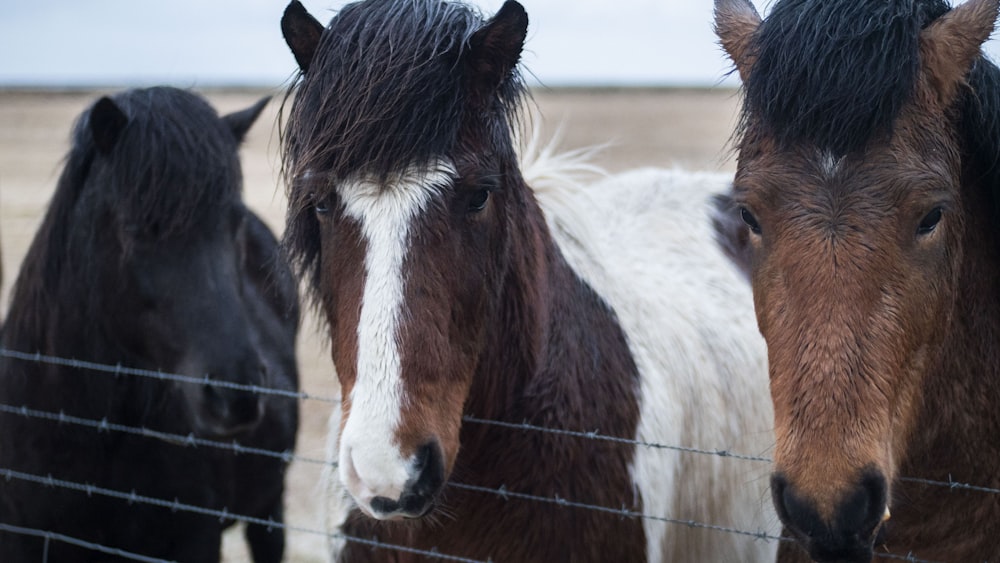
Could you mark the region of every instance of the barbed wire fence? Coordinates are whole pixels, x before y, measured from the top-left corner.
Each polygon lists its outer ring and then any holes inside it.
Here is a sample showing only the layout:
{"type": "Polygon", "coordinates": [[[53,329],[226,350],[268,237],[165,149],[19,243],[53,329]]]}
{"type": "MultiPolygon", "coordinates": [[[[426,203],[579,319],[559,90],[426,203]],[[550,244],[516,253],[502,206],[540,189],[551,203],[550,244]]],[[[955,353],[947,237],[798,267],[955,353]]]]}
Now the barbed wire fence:
{"type": "MultiPolygon", "coordinates": [[[[30,474],[5,467],[0,461],[0,478],[7,482],[22,481],[48,487],[57,487],[121,500],[133,504],[143,504],[218,518],[222,521],[234,521],[348,542],[361,544],[374,548],[414,554],[441,561],[475,562],[480,561],[449,554],[438,549],[425,550],[286,523],[281,523],[233,513],[224,508],[220,510],[182,503],[177,500],[148,497],[133,491],[112,490],[87,483],[72,482],[47,475],[30,474]]],[[[236,440],[223,441],[165,432],[150,428],[116,424],[106,419],[90,419],[18,405],[0,403],[0,413],[92,429],[96,432],[115,432],[146,437],[190,448],[213,448],[239,455],[254,455],[313,465],[336,467],[336,462],[300,455],[290,451],[276,451],[244,446],[236,440]]],[[[339,403],[339,397],[221,381],[170,373],[4,349],[0,347],[0,357],[87,370],[115,376],[129,375],[179,383],[203,383],[260,394],[295,398],[301,401],[318,401],[334,405],[339,403]]],[[[749,541],[788,541],[759,530],[743,530],[697,521],[643,513],[626,508],[595,505],[555,496],[541,496],[508,489],[504,486],[493,488],[451,481],[449,487],[498,496],[502,499],[551,504],[573,509],[596,511],[620,518],[641,519],[747,537],[749,541]]],[[[709,449],[636,440],[604,434],[597,430],[565,429],[464,416],[464,423],[490,425],[517,431],[548,433],[574,439],[604,441],[644,448],[665,449],[687,454],[716,456],[740,462],[771,463],[771,458],[720,449],[709,449]]],[[[28,528],[0,521],[0,531],[41,538],[47,548],[53,542],[67,543],[86,549],[134,561],[159,562],[163,560],[71,537],[51,531],[28,528]]],[[[954,491],[958,490],[1000,495],[1000,489],[949,480],[941,481],[902,476],[901,480],[954,491]]],[[[934,563],[909,554],[877,553],[880,558],[918,563],[934,563]]]]}

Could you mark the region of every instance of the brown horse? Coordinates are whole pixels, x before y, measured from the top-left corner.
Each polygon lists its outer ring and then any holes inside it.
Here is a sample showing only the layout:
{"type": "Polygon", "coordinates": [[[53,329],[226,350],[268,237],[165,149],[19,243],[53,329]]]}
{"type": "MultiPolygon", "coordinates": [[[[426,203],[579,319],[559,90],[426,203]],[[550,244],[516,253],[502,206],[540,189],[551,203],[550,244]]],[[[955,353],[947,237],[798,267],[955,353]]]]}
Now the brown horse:
{"type": "Polygon", "coordinates": [[[757,561],[773,558],[777,542],[702,526],[677,525],[677,518],[756,532],[776,523],[766,501],[767,464],[640,445],[639,441],[761,452],[772,443],[764,345],[753,322],[749,287],[715,245],[708,219],[709,193],[727,189],[732,178],[657,170],[636,171],[587,186],[568,181],[555,155],[525,163],[515,149],[518,112],[526,92],[517,67],[528,25],[525,9],[511,0],[488,20],[464,3],[435,0],[370,0],[347,5],[324,27],[293,1],[282,18],[282,30],[302,71],[283,136],[290,201],[285,239],[328,324],[332,355],[343,394],[342,408],[331,421],[331,458],[338,461],[330,513],[342,562],[424,560],[411,549],[482,560],[522,562],[757,561]],[[593,440],[536,429],[597,430],[615,440],[593,440]],[[372,538],[398,546],[396,551],[365,545],[372,538]]]}
{"type": "Polygon", "coordinates": [[[971,0],[953,10],[939,0],[783,0],[763,22],[747,0],[715,0],[717,33],[743,80],[745,96],[735,185],[720,222],[724,245],[751,275],[758,325],[767,342],[776,436],[772,497],[787,533],[798,541],[781,549],[779,560],[799,560],[807,554],[817,561],[867,561],[883,551],[926,559],[954,561],[1000,560],[1000,495],[940,486],[926,481],[970,483],[995,489],[1000,485],[1000,239],[998,204],[1000,137],[1000,74],[979,49],[994,28],[998,0],[971,0]]]}

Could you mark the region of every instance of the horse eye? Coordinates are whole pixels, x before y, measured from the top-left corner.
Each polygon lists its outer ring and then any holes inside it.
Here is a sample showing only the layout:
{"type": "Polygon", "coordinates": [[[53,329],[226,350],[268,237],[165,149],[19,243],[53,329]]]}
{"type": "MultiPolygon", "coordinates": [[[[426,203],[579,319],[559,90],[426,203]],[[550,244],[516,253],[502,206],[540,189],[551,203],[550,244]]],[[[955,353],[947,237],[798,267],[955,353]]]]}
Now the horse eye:
{"type": "Polygon", "coordinates": [[[318,215],[327,215],[330,211],[330,204],[328,198],[324,198],[316,201],[313,206],[314,212],[318,215]]]}
{"type": "Polygon", "coordinates": [[[943,211],[941,207],[936,207],[927,214],[920,222],[917,229],[917,235],[927,235],[934,231],[942,217],[943,211]]]}
{"type": "Polygon", "coordinates": [[[475,213],[482,211],[485,207],[489,199],[490,193],[488,189],[480,189],[473,193],[468,204],[468,212],[475,213]]]}
{"type": "Polygon", "coordinates": [[[751,232],[758,235],[762,233],[761,228],[757,220],[754,216],[749,210],[744,207],[740,207],[740,214],[741,218],[746,225],[750,228],[751,232]]]}

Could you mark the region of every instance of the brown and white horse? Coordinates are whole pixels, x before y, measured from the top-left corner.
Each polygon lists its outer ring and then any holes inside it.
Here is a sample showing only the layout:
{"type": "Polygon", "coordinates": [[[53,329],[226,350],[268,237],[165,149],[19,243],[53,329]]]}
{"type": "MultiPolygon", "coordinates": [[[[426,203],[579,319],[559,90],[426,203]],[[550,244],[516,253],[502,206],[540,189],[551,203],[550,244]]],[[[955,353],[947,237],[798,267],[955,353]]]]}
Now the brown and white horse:
{"type": "Polygon", "coordinates": [[[356,538],[492,561],[759,561],[773,556],[776,541],[666,522],[675,519],[757,532],[777,524],[765,500],[767,464],[640,445],[636,441],[760,454],[772,444],[764,345],[753,322],[749,287],[715,245],[708,221],[708,196],[729,186],[727,178],[647,169],[584,188],[568,180],[558,157],[536,158],[533,171],[522,171],[512,138],[525,89],[516,69],[528,25],[522,6],[508,1],[489,22],[464,4],[434,0],[378,0],[347,5],[324,28],[295,1],[286,9],[281,28],[302,70],[283,134],[290,203],[285,239],[328,322],[332,355],[343,393],[342,410],[331,422],[332,456],[338,463],[331,523],[341,535],[333,550],[342,561],[399,560],[418,555],[370,547],[356,538]],[[617,440],[590,439],[498,423],[597,433],[617,440]],[[567,501],[545,503],[519,494],[567,501]],[[622,509],[650,517],[622,516],[622,509]]]}
{"type": "Polygon", "coordinates": [[[788,543],[779,560],[863,561],[885,551],[933,561],[1000,561],[1000,495],[931,484],[927,480],[1000,488],[1000,191],[1000,71],[979,52],[994,27],[998,0],[971,0],[951,10],[942,0],[783,0],[763,22],[747,0],[716,0],[716,29],[744,82],[745,98],[738,167],[728,218],[721,220],[728,247],[751,274],[758,323],[768,346],[776,438],[772,498],[786,530],[806,551],[788,543]]]}

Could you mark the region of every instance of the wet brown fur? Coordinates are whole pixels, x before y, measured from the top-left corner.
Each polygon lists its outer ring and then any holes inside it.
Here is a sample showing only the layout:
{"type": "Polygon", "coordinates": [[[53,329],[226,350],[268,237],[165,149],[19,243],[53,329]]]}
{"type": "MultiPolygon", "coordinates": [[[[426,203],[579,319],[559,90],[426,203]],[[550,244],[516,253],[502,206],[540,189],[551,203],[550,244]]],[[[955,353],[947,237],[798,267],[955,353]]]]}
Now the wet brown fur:
{"type": "MultiPolygon", "coordinates": [[[[968,90],[964,77],[996,15],[996,1],[986,1],[943,17],[964,19],[955,26],[932,24],[921,33],[921,67],[911,99],[896,116],[890,131],[881,131],[860,150],[837,154],[809,143],[781,143],[750,114],[739,143],[739,163],[733,195],[735,203],[751,212],[762,229],[746,243],[759,325],[768,345],[776,434],[775,467],[830,520],[838,503],[866,468],[874,466],[889,480],[892,517],[876,550],[933,560],[978,561],[1000,559],[1000,501],[996,495],[914,483],[905,478],[953,481],[995,488],[1000,486],[1000,298],[1000,231],[996,227],[995,205],[982,163],[973,161],[958,129],[961,119],[959,100],[968,90]],[[915,236],[920,221],[938,205],[944,209],[943,218],[931,234],[915,236]]],[[[737,26],[723,20],[718,31],[741,73],[753,70],[745,19],[737,26]]],[[[801,550],[786,543],[778,556],[781,561],[809,560],[801,550]]]]}

